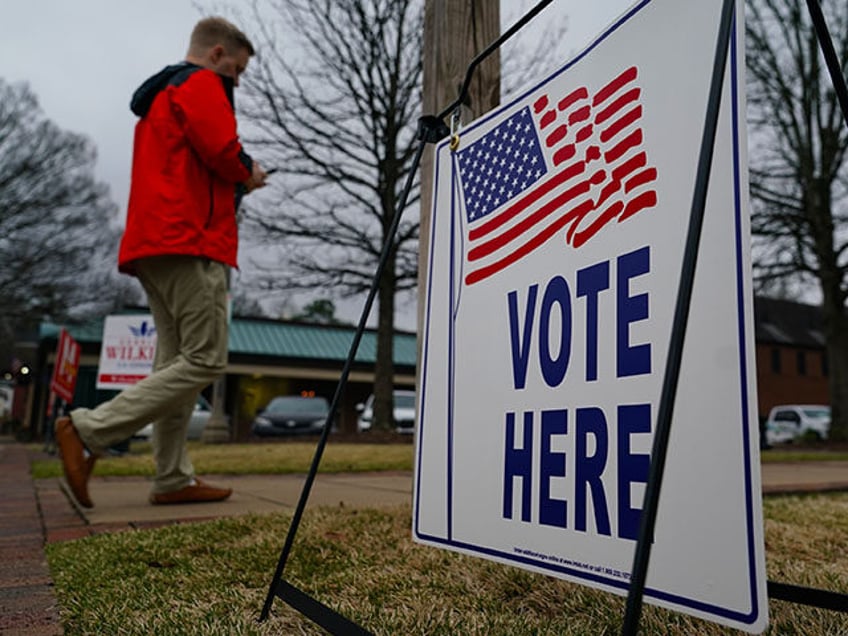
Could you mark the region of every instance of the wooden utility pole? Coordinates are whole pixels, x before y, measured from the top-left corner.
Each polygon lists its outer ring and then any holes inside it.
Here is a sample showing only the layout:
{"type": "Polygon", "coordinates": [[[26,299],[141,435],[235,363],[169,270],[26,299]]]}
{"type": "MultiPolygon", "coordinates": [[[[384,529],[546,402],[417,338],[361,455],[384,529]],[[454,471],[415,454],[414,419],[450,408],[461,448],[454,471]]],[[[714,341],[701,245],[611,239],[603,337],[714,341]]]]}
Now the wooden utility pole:
{"type": "MultiPolygon", "coordinates": [[[[500,35],[500,0],[426,0],[425,7],[423,58],[423,114],[436,115],[457,99],[468,65],[472,59],[500,35]]],[[[421,165],[421,202],[419,244],[418,289],[418,335],[422,335],[428,257],[432,192],[433,149],[430,145],[423,154],[421,165]]],[[[469,88],[469,101],[463,109],[462,121],[466,123],[498,105],[500,97],[500,57],[497,51],[477,68],[469,88]]]]}

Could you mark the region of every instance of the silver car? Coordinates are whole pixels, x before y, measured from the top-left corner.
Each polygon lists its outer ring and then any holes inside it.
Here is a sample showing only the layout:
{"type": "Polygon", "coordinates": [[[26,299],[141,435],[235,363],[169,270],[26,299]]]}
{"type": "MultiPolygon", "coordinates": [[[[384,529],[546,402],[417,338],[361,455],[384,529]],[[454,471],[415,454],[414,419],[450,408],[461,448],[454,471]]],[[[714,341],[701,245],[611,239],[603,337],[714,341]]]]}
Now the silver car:
{"type": "MultiPolygon", "coordinates": [[[[191,440],[196,440],[200,439],[212,412],[212,406],[201,394],[197,401],[193,412],[189,421],[187,438],[191,440]]],[[[151,438],[153,431],[153,424],[149,423],[137,432],[132,439],[147,440],[151,438]]]]}
{"type": "Polygon", "coordinates": [[[825,405],[782,405],[773,407],[766,422],[765,431],[766,442],[770,445],[789,442],[806,435],[811,435],[822,440],[827,439],[829,432],[831,417],[830,407],[825,405]]]}
{"type": "MultiPolygon", "coordinates": [[[[396,433],[413,433],[415,421],[415,391],[407,390],[393,390],[393,416],[396,433]]],[[[357,424],[358,432],[366,431],[371,429],[373,418],[373,410],[374,394],[368,397],[365,403],[358,404],[356,408],[359,413],[357,424]]]]}

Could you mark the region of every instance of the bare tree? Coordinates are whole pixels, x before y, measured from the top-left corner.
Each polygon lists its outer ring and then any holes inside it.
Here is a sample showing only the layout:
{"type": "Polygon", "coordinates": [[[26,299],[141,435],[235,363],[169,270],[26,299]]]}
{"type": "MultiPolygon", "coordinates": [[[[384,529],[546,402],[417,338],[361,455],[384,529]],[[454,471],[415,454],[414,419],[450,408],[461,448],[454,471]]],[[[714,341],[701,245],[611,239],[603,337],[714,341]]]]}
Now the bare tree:
{"type": "Polygon", "coordinates": [[[93,175],[95,152],[92,143],[83,136],[63,131],[45,118],[32,91],[24,84],[9,84],[0,79],[0,254],[3,262],[0,268],[0,352],[4,364],[16,329],[44,319],[63,320],[73,316],[81,317],[110,308],[121,295],[129,293],[127,285],[119,282],[114,274],[114,251],[117,246],[118,230],[111,225],[117,209],[109,198],[107,186],[96,182],[93,175]]]}
{"type": "MultiPolygon", "coordinates": [[[[846,214],[848,130],[824,63],[804,0],[749,0],[746,20],[749,120],[752,131],[751,158],[752,230],[754,235],[755,273],[761,286],[815,283],[820,289],[825,323],[832,411],[831,438],[839,440],[848,439],[848,318],[845,305],[848,292],[848,233],[845,226],[846,214]]],[[[822,2],[822,6],[843,69],[848,65],[848,6],[843,2],[822,2]]]]}
{"type": "MultiPolygon", "coordinates": [[[[420,114],[422,7],[416,0],[351,0],[344,2],[314,2],[310,0],[270,0],[261,6],[253,4],[253,27],[246,25],[257,43],[258,55],[244,84],[239,106],[247,146],[257,148],[264,164],[283,173],[258,200],[246,201],[242,230],[246,244],[257,243],[264,248],[248,265],[253,286],[263,290],[264,296],[300,290],[334,292],[344,298],[359,295],[369,288],[415,153],[415,125],[420,114]]],[[[379,400],[375,417],[378,426],[391,426],[395,294],[415,288],[417,269],[418,217],[408,209],[395,240],[378,290],[377,347],[375,394],[379,400]]],[[[408,201],[414,205],[419,195],[415,186],[408,201]]]]}

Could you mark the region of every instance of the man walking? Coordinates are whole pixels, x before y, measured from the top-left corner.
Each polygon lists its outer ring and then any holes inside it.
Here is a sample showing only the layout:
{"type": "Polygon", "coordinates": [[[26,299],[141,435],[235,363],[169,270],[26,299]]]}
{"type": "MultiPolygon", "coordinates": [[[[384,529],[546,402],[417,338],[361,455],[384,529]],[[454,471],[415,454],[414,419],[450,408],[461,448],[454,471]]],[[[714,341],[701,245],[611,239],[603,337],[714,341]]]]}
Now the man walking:
{"type": "Polygon", "coordinates": [[[131,109],[140,117],[135,130],[131,185],[126,226],[119,250],[119,270],[137,277],[145,290],[157,331],[157,347],[153,374],[94,409],[77,409],[56,422],[56,436],[68,485],[80,505],[92,507],[87,485],[96,456],[153,420],[153,451],[156,469],[150,501],[155,504],[166,504],[224,500],[232,490],[214,487],[197,479],[186,451],[187,426],[199,392],[225,371],[227,359],[227,271],[237,263],[236,195],[265,185],[266,172],[242,148],[237,132],[232,93],[255,50],[245,34],[225,19],[213,17],[199,21],[192,32],[186,61],[167,67],[143,83],[132,97],[131,109]]]}

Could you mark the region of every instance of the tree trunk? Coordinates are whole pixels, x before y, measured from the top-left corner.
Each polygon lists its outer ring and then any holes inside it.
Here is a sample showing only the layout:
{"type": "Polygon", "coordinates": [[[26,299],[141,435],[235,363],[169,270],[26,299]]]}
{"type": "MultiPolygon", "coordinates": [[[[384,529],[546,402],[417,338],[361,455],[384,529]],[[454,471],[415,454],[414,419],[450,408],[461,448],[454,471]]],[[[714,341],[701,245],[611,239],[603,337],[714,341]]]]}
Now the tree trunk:
{"type": "Polygon", "coordinates": [[[848,441],[848,319],[845,312],[843,295],[838,286],[828,285],[826,281],[822,281],[824,296],[822,305],[825,325],[827,345],[828,378],[830,394],[831,412],[831,424],[829,438],[834,441],[848,441]]]}
{"type": "Polygon", "coordinates": [[[378,312],[377,345],[375,375],[373,415],[372,428],[376,430],[388,430],[393,429],[393,398],[394,378],[393,355],[395,286],[393,273],[395,270],[394,253],[391,253],[378,288],[378,312]]]}

